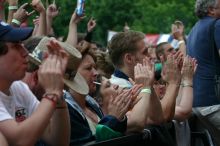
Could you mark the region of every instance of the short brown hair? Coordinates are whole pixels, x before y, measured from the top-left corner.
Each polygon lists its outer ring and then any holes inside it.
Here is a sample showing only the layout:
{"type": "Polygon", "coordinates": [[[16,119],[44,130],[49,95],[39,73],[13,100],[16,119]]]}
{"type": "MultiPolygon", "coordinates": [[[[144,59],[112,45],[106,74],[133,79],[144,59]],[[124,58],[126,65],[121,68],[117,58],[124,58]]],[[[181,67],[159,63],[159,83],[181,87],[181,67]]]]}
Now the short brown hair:
{"type": "Polygon", "coordinates": [[[137,51],[137,48],[136,43],[141,40],[145,38],[145,35],[141,32],[133,31],[129,31],[127,32],[120,32],[112,37],[111,41],[109,42],[108,47],[110,54],[110,58],[114,66],[118,67],[122,65],[123,65],[123,55],[126,53],[132,53],[137,51]]]}

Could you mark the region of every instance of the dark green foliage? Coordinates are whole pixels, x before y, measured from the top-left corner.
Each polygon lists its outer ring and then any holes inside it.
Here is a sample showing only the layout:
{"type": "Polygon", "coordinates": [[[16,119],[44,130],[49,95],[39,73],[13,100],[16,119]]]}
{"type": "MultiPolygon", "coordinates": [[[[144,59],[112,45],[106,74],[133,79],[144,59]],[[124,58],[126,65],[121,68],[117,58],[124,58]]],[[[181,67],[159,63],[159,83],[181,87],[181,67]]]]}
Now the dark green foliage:
{"type": "MultiPolygon", "coordinates": [[[[146,33],[170,33],[171,23],[178,19],[184,22],[187,34],[197,19],[194,14],[194,0],[86,0],[85,8],[85,12],[87,17],[80,24],[78,28],[78,32],[85,32],[86,30],[87,23],[90,17],[94,17],[97,21],[97,27],[94,32],[94,38],[93,40],[101,42],[102,44],[106,44],[108,30],[118,31],[122,31],[124,26],[125,22],[127,22],[131,29],[137,30],[146,33]]],[[[72,14],[75,9],[77,0],[56,0],[57,5],[62,8],[59,17],[55,18],[54,25],[55,33],[60,36],[66,36],[68,31],[68,26],[70,18],[72,14]]],[[[20,0],[21,3],[27,0],[20,0]]]]}

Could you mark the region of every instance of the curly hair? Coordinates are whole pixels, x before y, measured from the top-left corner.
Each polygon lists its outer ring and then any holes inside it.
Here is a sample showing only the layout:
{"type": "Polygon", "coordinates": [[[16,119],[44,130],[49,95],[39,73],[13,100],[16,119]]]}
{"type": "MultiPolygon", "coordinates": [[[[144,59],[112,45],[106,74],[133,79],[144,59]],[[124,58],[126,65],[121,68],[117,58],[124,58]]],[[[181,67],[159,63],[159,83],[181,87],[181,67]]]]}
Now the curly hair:
{"type": "Polygon", "coordinates": [[[208,15],[208,9],[211,7],[215,7],[215,6],[217,2],[217,0],[196,0],[195,7],[195,14],[196,14],[198,18],[203,18],[203,17],[208,15]]]}
{"type": "Polygon", "coordinates": [[[110,78],[114,71],[114,67],[110,60],[109,55],[108,53],[103,52],[99,51],[101,52],[97,52],[96,54],[97,62],[96,60],[97,69],[99,69],[106,75],[103,75],[107,78],[110,78]]]}

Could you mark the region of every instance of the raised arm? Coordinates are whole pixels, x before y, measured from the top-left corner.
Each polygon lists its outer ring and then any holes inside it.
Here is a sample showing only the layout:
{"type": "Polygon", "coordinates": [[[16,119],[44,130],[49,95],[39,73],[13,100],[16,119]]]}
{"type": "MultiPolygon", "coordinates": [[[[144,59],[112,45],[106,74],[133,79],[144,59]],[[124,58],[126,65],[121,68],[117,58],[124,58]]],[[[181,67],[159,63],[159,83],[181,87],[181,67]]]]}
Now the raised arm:
{"type": "Polygon", "coordinates": [[[180,83],[181,78],[181,74],[180,70],[178,66],[178,62],[177,61],[173,55],[169,55],[167,59],[167,61],[163,67],[162,74],[163,79],[168,83],[165,95],[161,100],[161,103],[163,111],[164,119],[165,121],[169,121],[173,119],[175,111],[176,99],[176,98],[178,94],[180,83]]]}
{"type": "MultiPolygon", "coordinates": [[[[66,102],[65,101],[63,98],[60,99],[56,105],[56,109],[50,122],[49,126],[47,127],[47,131],[45,131],[44,136],[45,141],[49,142],[47,143],[53,146],[67,146],[69,145],[70,131],[70,125],[69,114],[66,102]]],[[[61,74],[63,78],[68,61],[68,55],[64,50],[57,42],[58,41],[51,41],[48,47],[51,52],[51,54],[58,54],[58,60],[60,61],[59,72],[61,69],[61,74]],[[59,50],[59,52],[54,51],[54,47],[55,48],[59,50]]],[[[63,88],[63,84],[61,80],[61,84],[60,88],[63,88]]],[[[46,93],[53,93],[53,91],[46,91],[46,93]]],[[[61,95],[62,97],[63,93],[61,90],[61,95]]]]}
{"type": "Polygon", "coordinates": [[[96,20],[94,18],[90,18],[90,19],[87,24],[87,32],[85,38],[86,41],[91,42],[92,38],[92,34],[94,33],[92,33],[96,26],[96,20]]]}
{"type": "Polygon", "coordinates": [[[158,99],[153,96],[152,97],[152,92],[151,90],[154,78],[154,69],[153,64],[151,64],[149,59],[147,58],[143,60],[144,64],[138,64],[136,65],[134,70],[135,82],[136,84],[140,84],[143,86],[137,98],[141,98],[139,100],[134,106],[131,111],[127,114],[128,118],[128,132],[141,131],[144,129],[145,125],[150,123],[151,122],[157,123],[161,123],[163,119],[162,111],[160,103],[158,99]]]}
{"type": "Polygon", "coordinates": [[[79,16],[74,12],[72,15],[69,25],[69,29],[68,36],[66,42],[75,47],[76,47],[77,43],[78,43],[77,40],[78,39],[77,36],[77,24],[85,17],[83,16],[79,16]]]}
{"type": "Polygon", "coordinates": [[[174,25],[173,23],[172,25],[171,32],[172,30],[172,35],[174,39],[178,40],[179,49],[184,56],[185,58],[186,54],[186,44],[185,40],[184,27],[183,23],[180,21],[175,21],[174,25]]]}
{"type": "Polygon", "coordinates": [[[47,21],[47,34],[49,35],[53,35],[53,27],[52,29],[53,20],[57,15],[58,17],[59,11],[59,10],[56,5],[55,1],[47,7],[46,15],[47,21]]]}
{"type": "Polygon", "coordinates": [[[19,7],[17,11],[13,14],[13,18],[11,24],[15,27],[20,27],[21,24],[27,20],[29,16],[31,16],[34,12],[35,11],[30,12],[30,13],[25,10],[27,9],[25,9],[28,5],[28,3],[24,3],[23,5],[19,7]]]}
{"type": "Polygon", "coordinates": [[[184,60],[183,67],[181,72],[182,76],[182,80],[180,94],[178,102],[176,104],[174,120],[175,119],[179,121],[183,121],[187,119],[191,114],[192,109],[193,97],[193,76],[196,70],[197,66],[196,60],[191,58],[188,56],[184,58],[184,60]]]}
{"type": "Polygon", "coordinates": [[[39,13],[39,27],[37,33],[36,31],[36,36],[46,36],[47,34],[47,29],[46,31],[47,27],[46,15],[46,11],[42,2],[40,1],[42,0],[33,0],[31,4],[34,9],[39,13]]]}
{"type": "Polygon", "coordinates": [[[9,11],[8,14],[7,23],[11,24],[11,22],[13,18],[13,14],[17,11],[18,7],[18,0],[7,0],[9,7],[8,6],[9,11]]]}

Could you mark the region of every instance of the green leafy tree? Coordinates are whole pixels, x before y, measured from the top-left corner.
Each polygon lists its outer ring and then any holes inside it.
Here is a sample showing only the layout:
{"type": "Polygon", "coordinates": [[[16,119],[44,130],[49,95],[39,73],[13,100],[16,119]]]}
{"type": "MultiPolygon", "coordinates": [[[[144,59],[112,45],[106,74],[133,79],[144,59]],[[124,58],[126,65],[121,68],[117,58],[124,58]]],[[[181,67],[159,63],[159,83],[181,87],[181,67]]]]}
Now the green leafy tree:
{"type": "MultiPolygon", "coordinates": [[[[197,20],[194,14],[194,5],[195,1],[189,0],[188,1],[184,0],[86,0],[85,6],[85,10],[86,18],[79,24],[78,29],[79,32],[86,32],[87,23],[90,17],[94,17],[97,21],[97,26],[94,31],[94,35],[93,40],[106,44],[108,30],[118,31],[122,31],[126,21],[130,28],[134,30],[141,31],[145,33],[170,33],[171,28],[171,24],[176,20],[181,20],[185,25],[186,33],[188,33],[194,24],[197,20]]],[[[76,7],[77,0],[64,0],[60,1],[56,0],[57,6],[62,8],[59,16],[55,20],[53,25],[55,32],[58,36],[66,36],[68,32],[68,27],[71,16],[76,7]]],[[[20,0],[21,4],[27,1],[25,0],[20,0]]],[[[49,1],[52,2],[52,0],[49,1]]]]}

